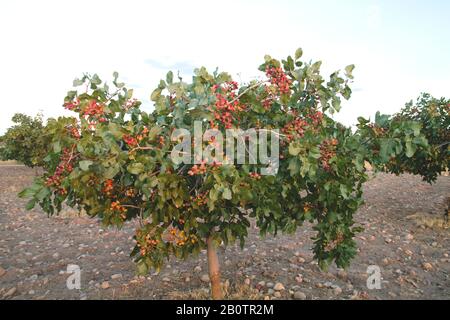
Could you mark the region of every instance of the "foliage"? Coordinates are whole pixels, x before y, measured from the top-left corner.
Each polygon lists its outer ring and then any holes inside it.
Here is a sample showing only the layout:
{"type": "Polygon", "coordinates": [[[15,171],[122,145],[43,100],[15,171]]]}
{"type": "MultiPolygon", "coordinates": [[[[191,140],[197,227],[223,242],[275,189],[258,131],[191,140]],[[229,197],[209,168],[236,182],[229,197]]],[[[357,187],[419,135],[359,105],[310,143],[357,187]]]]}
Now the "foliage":
{"type": "Polygon", "coordinates": [[[5,161],[8,160],[16,160],[30,167],[43,166],[43,159],[47,153],[47,137],[44,133],[44,127],[41,113],[33,118],[25,114],[17,113],[12,118],[14,125],[6,131],[6,132],[1,138],[0,158],[5,161]]]}
{"type": "MultiPolygon", "coordinates": [[[[141,110],[139,101],[132,98],[132,91],[117,81],[117,72],[111,88],[94,75],[75,80],[74,85],[84,87],[85,91],[69,91],[63,106],[78,113],[77,123],[70,119],[60,119],[48,125],[52,148],[46,158],[47,170],[32,186],[22,192],[20,196],[32,198],[27,206],[31,208],[38,203],[49,215],[57,212],[65,202],[101,219],[107,225],[122,226],[127,219],[140,218],[141,224],[135,235],[136,246],[132,253],[142,274],[153,268],[159,269],[170,255],[185,258],[206,248],[206,238],[228,245],[238,240],[243,247],[251,218],[255,219],[262,235],[295,232],[306,220],[314,224],[314,253],[321,267],[326,267],[333,262],[345,268],[356,253],[355,234],[361,230],[354,222],[353,215],[362,202],[362,185],[367,179],[364,164],[366,160],[381,165],[387,163],[392,155],[411,156],[425,147],[426,142],[416,123],[392,122],[388,142],[381,142],[366,122],[362,121],[356,133],[333,120],[331,115],[339,110],[342,99],[349,99],[351,95],[350,85],[354,66],[348,66],[344,72],[335,72],[326,81],[320,74],[321,62],[307,63],[300,60],[303,52],[299,48],[294,56],[280,62],[267,55],[259,69],[265,73],[266,79],[240,86],[226,73],[208,73],[205,68],[196,69],[191,84],[175,78],[171,71],[151,94],[156,109],[150,114],[141,110]],[[277,175],[260,175],[261,164],[240,165],[216,162],[187,165],[174,163],[169,155],[179,141],[171,138],[174,129],[183,128],[193,133],[195,120],[202,121],[204,129],[215,128],[223,132],[229,128],[257,128],[261,131],[272,132],[280,127],[280,166],[277,175]]],[[[212,140],[202,142],[205,147],[211,144],[212,140]]],[[[376,120],[381,125],[385,118],[376,120]]]]}
{"type": "Polygon", "coordinates": [[[375,151],[374,163],[382,171],[398,174],[406,172],[422,176],[425,181],[434,182],[438,176],[450,166],[450,100],[445,98],[437,99],[432,97],[428,94],[422,94],[415,104],[411,101],[397,114],[390,116],[377,114],[375,123],[368,124],[367,120],[361,118],[359,127],[361,134],[368,138],[371,149],[375,151]]]}

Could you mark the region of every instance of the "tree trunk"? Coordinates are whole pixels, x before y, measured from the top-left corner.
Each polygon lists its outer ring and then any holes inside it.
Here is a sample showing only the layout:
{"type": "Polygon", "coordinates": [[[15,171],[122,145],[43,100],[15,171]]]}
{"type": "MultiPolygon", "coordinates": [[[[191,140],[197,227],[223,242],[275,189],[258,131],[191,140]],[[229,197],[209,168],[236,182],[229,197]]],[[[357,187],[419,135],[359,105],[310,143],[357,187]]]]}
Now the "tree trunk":
{"type": "Polygon", "coordinates": [[[209,272],[209,276],[211,284],[211,295],[213,300],[219,300],[223,299],[223,295],[221,285],[221,281],[219,263],[217,251],[214,245],[212,237],[207,237],[207,253],[209,272]]]}

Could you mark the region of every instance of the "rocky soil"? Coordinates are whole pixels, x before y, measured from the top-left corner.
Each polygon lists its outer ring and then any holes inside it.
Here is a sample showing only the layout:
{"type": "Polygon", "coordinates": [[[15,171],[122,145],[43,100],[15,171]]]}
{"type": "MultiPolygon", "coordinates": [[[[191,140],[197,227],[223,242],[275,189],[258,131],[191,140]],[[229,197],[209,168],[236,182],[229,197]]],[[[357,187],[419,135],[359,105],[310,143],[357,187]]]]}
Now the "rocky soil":
{"type": "MultiPolygon", "coordinates": [[[[381,174],[365,185],[365,205],[357,212],[356,221],[366,229],[357,238],[359,253],[348,270],[342,270],[332,267],[325,273],[319,269],[310,252],[312,231],[307,226],[292,236],[269,237],[260,241],[256,227],[250,229],[250,236],[243,251],[236,246],[220,251],[223,277],[229,298],[240,299],[450,299],[450,230],[443,219],[444,204],[450,193],[450,177],[441,177],[436,184],[430,185],[411,175],[396,176],[381,174]],[[380,266],[382,280],[380,289],[368,289],[367,284],[367,268],[372,265],[380,266]]],[[[159,274],[154,273],[144,277],[136,276],[135,267],[129,256],[133,243],[134,223],[128,223],[122,230],[106,229],[95,221],[69,211],[62,215],[49,218],[37,208],[29,212],[24,210],[25,200],[18,199],[17,193],[33,179],[34,171],[21,166],[0,166],[0,299],[168,299],[187,298],[200,299],[208,297],[209,283],[205,253],[186,261],[171,260],[159,274]],[[77,264],[81,269],[81,289],[69,290],[66,285],[68,264],[77,264]]]]}

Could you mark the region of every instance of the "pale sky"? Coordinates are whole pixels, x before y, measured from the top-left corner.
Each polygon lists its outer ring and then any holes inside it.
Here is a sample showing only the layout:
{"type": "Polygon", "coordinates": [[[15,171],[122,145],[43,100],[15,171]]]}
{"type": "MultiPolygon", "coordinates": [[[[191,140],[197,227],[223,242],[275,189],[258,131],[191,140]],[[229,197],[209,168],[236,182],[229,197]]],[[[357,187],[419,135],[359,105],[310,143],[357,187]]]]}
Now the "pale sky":
{"type": "Polygon", "coordinates": [[[338,119],[348,125],[354,124],[358,116],[373,116],[377,109],[384,113],[395,113],[408,101],[425,91],[437,96],[450,96],[450,0],[391,0],[243,1],[137,1],[89,0],[63,1],[1,0],[0,5],[0,80],[1,100],[0,135],[11,125],[10,119],[16,111],[32,115],[42,110],[47,118],[69,113],[61,107],[66,92],[71,89],[72,80],[86,72],[99,74],[102,79],[110,80],[113,72],[118,70],[122,80],[135,89],[136,97],[144,102],[144,108],[151,110],[150,93],[169,70],[178,71],[187,79],[195,67],[205,66],[212,71],[217,67],[232,74],[239,83],[263,76],[257,69],[266,53],[280,59],[294,53],[296,48],[303,47],[306,59],[323,60],[324,76],[351,63],[356,65],[352,99],[344,104],[338,119]]]}

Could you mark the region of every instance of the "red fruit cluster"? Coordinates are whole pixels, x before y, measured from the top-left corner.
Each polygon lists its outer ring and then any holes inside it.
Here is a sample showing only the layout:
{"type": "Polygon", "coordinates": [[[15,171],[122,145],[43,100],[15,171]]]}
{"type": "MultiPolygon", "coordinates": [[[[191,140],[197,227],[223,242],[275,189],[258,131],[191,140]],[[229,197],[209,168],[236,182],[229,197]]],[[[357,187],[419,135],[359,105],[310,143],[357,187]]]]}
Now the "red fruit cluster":
{"type": "Polygon", "coordinates": [[[145,234],[143,231],[139,229],[140,230],[136,230],[137,245],[140,249],[140,252],[141,256],[145,256],[148,253],[155,247],[159,244],[160,240],[152,238],[152,235],[149,233],[145,234]]]}
{"type": "Polygon", "coordinates": [[[132,99],[128,99],[123,107],[126,110],[128,110],[132,108],[137,104],[138,100],[134,98],[132,99]]]}
{"type": "MultiPolygon", "coordinates": [[[[146,127],[144,127],[141,132],[140,134],[136,135],[136,137],[131,136],[133,135],[127,134],[123,135],[123,139],[126,144],[131,147],[135,147],[148,135],[149,131],[150,130],[146,127]]],[[[160,137],[159,141],[161,145],[161,139],[165,139],[162,137],[160,137]]]]}
{"type": "Polygon", "coordinates": [[[290,93],[290,86],[292,82],[280,67],[277,68],[273,67],[267,67],[266,70],[266,74],[267,76],[270,80],[271,84],[276,86],[281,94],[286,94],[290,93]]]}
{"type": "Polygon", "coordinates": [[[71,126],[67,127],[67,129],[70,135],[77,140],[78,140],[82,137],[81,136],[79,129],[75,126],[71,126]]]}
{"type": "Polygon", "coordinates": [[[112,211],[116,211],[122,213],[128,212],[127,211],[127,209],[121,205],[119,201],[115,201],[111,203],[111,207],[110,207],[112,211]]]}
{"type": "Polygon", "coordinates": [[[323,119],[323,113],[319,111],[318,111],[314,113],[313,112],[310,116],[309,114],[309,118],[311,121],[313,126],[316,127],[321,124],[321,123],[323,119]]]}
{"type": "Polygon", "coordinates": [[[80,102],[79,98],[76,98],[71,101],[66,101],[63,106],[67,109],[71,111],[79,112],[80,110],[80,102]]]}
{"type": "Polygon", "coordinates": [[[303,137],[304,135],[305,130],[308,125],[307,121],[301,118],[297,117],[292,121],[286,124],[281,130],[282,133],[286,135],[286,139],[290,142],[296,139],[303,137]]]}
{"type": "Polygon", "coordinates": [[[132,137],[133,136],[127,134],[123,136],[123,139],[126,144],[131,147],[133,147],[137,146],[138,142],[136,138],[132,137]]]}
{"type": "Polygon", "coordinates": [[[324,251],[329,252],[333,250],[341,244],[345,239],[344,235],[340,232],[336,235],[335,239],[327,243],[327,244],[325,247],[324,251]]]}
{"type": "Polygon", "coordinates": [[[306,213],[310,211],[311,211],[311,210],[313,207],[311,203],[307,202],[305,203],[303,209],[304,207],[304,212],[306,213]]]}
{"type": "Polygon", "coordinates": [[[327,171],[330,171],[331,169],[329,162],[330,159],[336,155],[336,147],[338,143],[337,139],[328,139],[330,140],[326,140],[321,144],[320,149],[321,154],[320,159],[319,159],[321,163],[323,168],[327,171]]]}
{"type": "Polygon", "coordinates": [[[253,179],[257,180],[261,180],[261,175],[255,172],[253,172],[248,175],[253,179]]]}
{"type": "Polygon", "coordinates": [[[238,85],[235,81],[219,85],[215,85],[212,87],[212,91],[216,96],[216,101],[214,105],[211,109],[214,115],[215,121],[211,121],[210,124],[212,128],[217,128],[221,123],[226,129],[230,129],[235,121],[239,121],[239,117],[236,113],[240,112],[244,110],[244,106],[240,104],[237,98],[236,90],[238,89],[238,85]]]}
{"type": "Polygon", "coordinates": [[[81,108],[81,106],[79,98],[76,98],[71,101],[67,101],[63,104],[65,108],[72,111],[79,112],[81,116],[85,117],[89,122],[89,129],[94,130],[98,122],[102,123],[107,121],[104,115],[104,105],[98,102],[94,99],[90,100],[84,108],[81,108]]]}
{"type": "Polygon", "coordinates": [[[125,191],[125,195],[128,197],[134,197],[136,194],[136,190],[132,188],[130,188],[125,191]]]}
{"type": "Polygon", "coordinates": [[[208,192],[205,192],[201,193],[196,196],[195,197],[191,196],[191,201],[192,201],[198,206],[202,206],[207,204],[207,198],[208,192]]]}
{"type": "Polygon", "coordinates": [[[97,100],[90,100],[83,112],[83,113],[84,116],[88,116],[98,118],[104,115],[104,106],[96,101],[97,100]]]}
{"type": "MultiPolygon", "coordinates": [[[[46,183],[48,187],[54,186],[59,188],[64,177],[71,173],[74,170],[72,165],[74,158],[72,152],[67,148],[65,148],[60,159],[60,162],[55,171],[53,175],[47,178],[46,183]]],[[[64,188],[60,188],[59,191],[60,194],[65,194],[68,192],[64,188]]]]}
{"type": "Polygon", "coordinates": [[[102,190],[103,193],[108,196],[111,196],[112,191],[114,187],[114,183],[113,180],[109,179],[104,182],[104,186],[102,190]]]}
{"type": "Polygon", "coordinates": [[[188,172],[188,173],[190,176],[199,175],[205,174],[207,170],[206,163],[206,161],[201,161],[203,162],[199,165],[194,165],[188,172]]]}
{"type": "Polygon", "coordinates": [[[163,136],[159,136],[158,141],[158,142],[161,148],[162,147],[165,145],[165,137],[163,136]]]}

